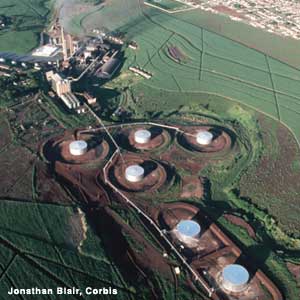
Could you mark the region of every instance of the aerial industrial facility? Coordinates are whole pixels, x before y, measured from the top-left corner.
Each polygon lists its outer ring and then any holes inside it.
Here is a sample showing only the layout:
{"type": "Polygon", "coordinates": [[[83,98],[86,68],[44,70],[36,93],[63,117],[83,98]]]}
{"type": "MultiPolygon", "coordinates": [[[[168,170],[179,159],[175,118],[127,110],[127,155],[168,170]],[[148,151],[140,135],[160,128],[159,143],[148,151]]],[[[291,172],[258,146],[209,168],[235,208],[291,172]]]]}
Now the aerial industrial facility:
{"type": "MultiPolygon", "coordinates": [[[[151,218],[150,224],[154,224],[162,237],[171,245],[171,251],[175,251],[182,261],[183,266],[177,266],[174,270],[175,274],[180,275],[180,269],[185,266],[198,281],[210,297],[217,300],[234,300],[245,299],[249,300],[264,299],[265,288],[272,297],[267,300],[282,300],[281,295],[271,281],[259,270],[253,271],[243,256],[241,250],[221,231],[219,227],[194,205],[179,201],[175,202],[161,202],[158,207],[154,205],[161,195],[169,191],[174,183],[175,171],[166,162],[174,151],[183,159],[174,162],[174,168],[182,167],[191,172],[191,166],[195,169],[203,152],[213,157],[216,151],[219,158],[236,148],[229,131],[205,126],[181,126],[163,125],[151,123],[121,126],[110,133],[117,139],[117,144],[121,140],[124,144],[120,144],[121,150],[114,152],[110,159],[106,157],[112,145],[103,144],[104,128],[94,131],[85,130],[76,132],[76,135],[68,135],[48,144],[47,150],[52,149],[63,158],[56,169],[61,175],[70,178],[70,171],[69,166],[76,166],[76,175],[81,165],[88,164],[96,159],[102,159],[104,165],[101,173],[97,172],[100,181],[108,184],[126,205],[130,204],[140,215],[145,213],[138,207],[142,197],[149,200],[143,202],[143,206],[148,205],[149,215],[145,218],[151,218]],[[90,148],[86,137],[93,139],[93,135],[97,135],[97,145],[90,148]],[[157,148],[167,146],[161,155],[156,156],[157,148]],[[135,152],[141,146],[143,151],[135,152]],[[127,145],[131,145],[127,150],[123,149],[127,145]],[[175,137],[176,142],[170,136],[175,137]]],[[[88,180],[86,184],[90,186],[84,197],[92,190],[97,190],[93,185],[93,181],[88,180]]],[[[80,182],[80,190],[85,189],[85,182],[80,182]]],[[[179,189],[183,188],[180,183],[179,189]]]]}

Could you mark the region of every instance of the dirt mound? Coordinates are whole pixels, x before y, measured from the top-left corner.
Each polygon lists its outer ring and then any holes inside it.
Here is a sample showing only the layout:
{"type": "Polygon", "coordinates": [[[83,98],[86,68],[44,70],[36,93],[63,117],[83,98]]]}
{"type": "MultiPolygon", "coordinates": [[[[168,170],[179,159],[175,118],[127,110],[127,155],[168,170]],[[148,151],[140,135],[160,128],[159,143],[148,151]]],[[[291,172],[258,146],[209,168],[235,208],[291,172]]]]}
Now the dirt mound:
{"type": "Polygon", "coordinates": [[[84,155],[75,156],[70,153],[69,147],[70,143],[76,140],[75,135],[69,132],[66,132],[65,135],[48,140],[42,147],[42,152],[44,156],[48,161],[53,162],[58,161],[70,164],[82,164],[95,162],[100,161],[105,159],[109,152],[109,145],[103,136],[81,135],[79,138],[86,141],[88,145],[88,150],[84,155]]]}
{"type": "Polygon", "coordinates": [[[171,139],[171,138],[168,132],[164,128],[156,126],[150,126],[144,125],[146,126],[134,126],[129,128],[123,129],[120,133],[118,137],[123,147],[126,148],[131,151],[142,150],[147,151],[157,149],[169,143],[171,139]],[[139,130],[146,130],[150,131],[151,135],[151,138],[149,142],[143,144],[141,143],[137,143],[135,140],[135,132],[139,130]]]}
{"type": "Polygon", "coordinates": [[[229,221],[233,224],[239,226],[243,228],[248,232],[249,236],[253,238],[254,239],[256,238],[256,234],[254,230],[246,221],[241,218],[237,216],[228,214],[223,214],[224,218],[229,221]]]}
{"type": "Polygon", "coordinates": [[[126,191],[133,192],[145,192],[143,191],[152,192],[156,191],[163,186],[167,179],[167,174],[164,166],[157,162],[153,160],[149,159],[143,159],[137,156],[127,155],[119,159],[113,167],[109,171],[109,175],[112,181],[118,185],[122,189],[126,191]],[[131,182],[126,179],[125,175],[125,171],[127,167],[132,165],[139,165],[143,167],[145,171],[144,177],[141,181],[137,182],[131,182]]]}
{"type": "Polygon", "coordinates": [[[183,134],[179,135],[178,140],[179,144],[189,151],[193,151],[205,153],[212,153],[224,151],[229,150],[233,145],[233,141],[231,137],[228,132],[223,129],[218,127],[206,126],[191,126],[183,128],[184,132],[183,134]],[[197,141],[196,135],[201,131],[207,131],[213,134],[213,139],[211,143],[207,145],[200,145],[197,141]]]}

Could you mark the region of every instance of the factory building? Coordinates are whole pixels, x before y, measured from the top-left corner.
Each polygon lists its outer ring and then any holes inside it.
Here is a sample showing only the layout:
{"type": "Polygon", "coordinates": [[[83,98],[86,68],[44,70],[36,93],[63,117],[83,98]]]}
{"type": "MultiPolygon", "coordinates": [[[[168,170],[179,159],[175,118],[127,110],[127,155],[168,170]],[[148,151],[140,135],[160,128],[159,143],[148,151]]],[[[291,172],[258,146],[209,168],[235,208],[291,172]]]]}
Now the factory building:
{"type": "Polygon", "coordinates": [[[80,106],[80,102],[76,96],[71,92],[71,84],[69,80],[68,79],[64,79],[57,73],[52,72],[54,71],[50,71],[46,73],[46,77],[49,82],[51,82],[51,84],[52,88],[68,108],[72,110],[73,109],[77,109],[78,114],[79,113],[83,112],[82,109],[78,109],[80,106]]]}
{"type": "Polygon", "coordinates": [[[79,107],[80,106],[80,102],[76,96],[72,93],[70,92],[69,92],[62,94],[60,97],[61,99],[64,103],[69,109],[75,109],[79,107]]]}
{"type": "Polygon", "coordinates": [[[121,64],[121,63],[120,59],[113,57],[111,57],[108,61],[104,63],[104,64],[101,68],[99,73],[96,75],[100,78],[105,79],[111,79],[121,64]]]}
{"type": "Polygon", "coordinates": [[[65,79],[63,79],[58,73],[54,74],[54,72],[52,76],[51,75],[52,88],[57,94],[60,98],[63,94],[68,93],[72,92],[71,91],[71,85],[69,80],[65,79]]]}
{"type": "Polygon", "coordinates": [[[144,168],[139,165],[132,165],[128,167],[127,167],[125,171],[125,178],[130,182],[139,182],[143,180],[145,171],[144,172],[144,168]]]}

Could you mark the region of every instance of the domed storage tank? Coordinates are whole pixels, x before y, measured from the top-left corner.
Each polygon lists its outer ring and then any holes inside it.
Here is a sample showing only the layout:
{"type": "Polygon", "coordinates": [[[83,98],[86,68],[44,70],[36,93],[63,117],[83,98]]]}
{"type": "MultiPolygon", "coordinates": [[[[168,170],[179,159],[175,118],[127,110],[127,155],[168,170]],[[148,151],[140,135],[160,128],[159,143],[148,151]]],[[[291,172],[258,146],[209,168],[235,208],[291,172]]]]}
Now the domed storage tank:
{"type": "Polygon", "coordinates": [[[132,165],[128,167],[127,167],[125,171],[125,176],[128,181],[133,182],[140,182],[144,177],[144,168],[139,165],[132,165]]]}
{"type": "Polygon", "coordinates": [[[191,220],[182,220],[177,224],[176,229],[178,233],[178,237],[183,241],[187,241],[191,239],[195,239],[199,237],[200,235],[201,230],[201,226],[195,221],[191,220]]]}
{"type": "Polygon", "coordinates": [[[240,292],[246,289],[249,279],[249,273],[246,268],[240,265],[236,264],[230,264],[225,267],[222,271],[221,278],[221,283],[224,289],[230,292],[240,292]]]}
{"type": "Polygon", "coordinates": [[[134,135],[135,142],[140,143],[138,144],[143,144],[148,143],[151,139],[151,132],[148,130],[140,129],[142,130],[137,130],[134,135]]]}
{"type": "Polygon", "coordinates": [[[207,145],[211,144],[211,143],[213,139],[213,134],[211,132],[207,131],[199,131],[196,136],[197,143],[201,145],[207,145]]]}
{"type": "Polygon", "coordinates": [[[69,145],[69,150],[71,154],[71,155],[78,156],[82,155],[86,153],[88,149],[88,145],[86,141],[82,140],[78,140],[71,142],[69,145]]]}

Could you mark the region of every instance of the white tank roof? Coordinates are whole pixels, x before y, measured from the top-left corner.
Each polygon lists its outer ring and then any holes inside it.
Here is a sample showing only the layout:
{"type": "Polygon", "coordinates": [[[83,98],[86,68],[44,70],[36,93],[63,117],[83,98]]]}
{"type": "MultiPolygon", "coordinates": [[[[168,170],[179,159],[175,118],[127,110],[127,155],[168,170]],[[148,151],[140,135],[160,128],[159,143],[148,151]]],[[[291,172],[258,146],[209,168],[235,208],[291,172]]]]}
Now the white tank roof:
{"type": "Polygon", "coordinates": [[[190,220],[182,220],[177,224],[176,228],[180,234],[185,236],[188,237],[194,238],[198,236],[199,235],[201,231],[201,227],[196,221],[190,220]]]}
{"type": "Polygon", "coordinates": [[[204,130],[206,131],[199,131],[196,136],[197,143],[201,144],[202,145],[207,145],[211,143],[213,139],[213,134],[211,132],[204,130]]]}
{"type": "Polygon", "coordinates": [[[138,144],[139,143],[143,144],[149,142],[151,138],[151,132],[149,130],[141,129],[142,130],[137,130],[134,135],[135,140],[138,144]]]}
{"type": "Polygon", "coordinates": [[[128,167],[127,167],[125,171],[125,176],[128,181],[133,182],[138,182],[142,180],[144,176],[144,168],[139,165],[132,165],[128,167]]]}
{"type": "Polygon", "coordinates": [[[77,156],[85,154],[87,151],[88,145],[86,141],[82,140],[77,140],[70,143],[69,148],[71,154],[77,156]]]}
{"type": "Polygon", "coordinates": [[[222,283],[224,288],[230,291],[235,292],[239,292],[243,290],[246,287],[249,280],[249,273],[246,268],[238,264],[230,264],[225,267],[222,271],[222,283]]]}

